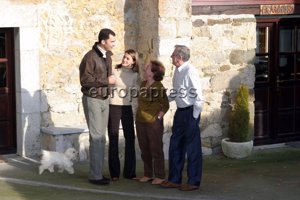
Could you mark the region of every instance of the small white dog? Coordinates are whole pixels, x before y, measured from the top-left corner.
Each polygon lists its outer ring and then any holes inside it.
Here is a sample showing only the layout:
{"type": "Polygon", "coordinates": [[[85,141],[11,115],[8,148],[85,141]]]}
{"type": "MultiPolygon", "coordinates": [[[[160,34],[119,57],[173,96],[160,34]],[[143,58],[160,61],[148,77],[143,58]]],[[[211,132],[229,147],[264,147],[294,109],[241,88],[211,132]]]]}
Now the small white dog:
{"type": "Polygon", "coordinates": [[[50,173],[54,172],[54,167],[57,166],[58,168],[58,172],[62,173],[65,169],[69,174],[74,174],[73,162],[72,161],[76,160],[78,156],[78,152],[76,149],[72,148],[68,148],[64,153],[52,151],[42,150],[42,153],[41,164],[39,167],[39,174],[42,174],[44,170],[48,169],[50,173]]]}

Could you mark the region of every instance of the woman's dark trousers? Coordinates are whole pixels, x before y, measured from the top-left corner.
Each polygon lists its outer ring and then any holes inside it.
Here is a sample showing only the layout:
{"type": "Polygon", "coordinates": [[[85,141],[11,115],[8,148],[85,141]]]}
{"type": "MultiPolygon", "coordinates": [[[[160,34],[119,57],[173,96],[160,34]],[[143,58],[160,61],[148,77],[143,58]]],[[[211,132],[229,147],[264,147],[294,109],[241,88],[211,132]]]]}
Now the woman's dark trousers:
{"type": "Polygon", "coordinates": [[[123,128],[123,132],[125,140],[125,153],[123,173],[123,178],[131,178],[136,177],[136,164],[135,143],[134,122],[133,117],[132,106],[110,105],[109,108],[108,132],[109,140],[109,167],[110,175],[112,178],[116,177],[120,178],[120,170],[119,147],[119,132],[120,120],[123,128]]]}

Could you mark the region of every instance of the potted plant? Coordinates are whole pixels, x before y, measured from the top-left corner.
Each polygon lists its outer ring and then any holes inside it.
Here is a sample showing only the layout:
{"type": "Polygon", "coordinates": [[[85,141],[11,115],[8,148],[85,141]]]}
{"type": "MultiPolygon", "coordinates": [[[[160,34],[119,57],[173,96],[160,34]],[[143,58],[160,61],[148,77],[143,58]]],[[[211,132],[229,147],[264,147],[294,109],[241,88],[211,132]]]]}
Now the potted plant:
{"type": "Polygon", "coordinates": [[[228,138],[224,138],[221,143],[222,150],[225,156],[232,158],[243,158],[248,156],[252,153],[253,145],[253,141],[251,137],[250,130],[250,123],[249,100],[249,88],[245,85],[241,85],[238,89],[234,101],[233,107],[230,114],[228,134],[228,138]]]}

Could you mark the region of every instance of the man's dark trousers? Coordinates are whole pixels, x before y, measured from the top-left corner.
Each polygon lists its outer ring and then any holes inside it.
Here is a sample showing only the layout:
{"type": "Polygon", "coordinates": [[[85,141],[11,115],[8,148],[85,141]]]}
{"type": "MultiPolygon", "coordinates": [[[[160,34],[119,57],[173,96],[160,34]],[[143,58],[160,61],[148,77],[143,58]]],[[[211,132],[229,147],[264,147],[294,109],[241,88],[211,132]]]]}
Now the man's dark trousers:
{"type": "Polygon", "coordinates": [[[182,178],[182,172],[184,167],[185,159],[186,154],[187,156],[187,173],[188,179],[187,184],[191,185],[200,186],[202,174],[202,154],[200,132],[199,124],[200,120],[200,115],[196,120],[193,116],[193,106],[190,106],[186,108],[178,108],[175,113],[174,118],[172,130],[172,135],[170,139],[169,156],[169,174],[168,181],[179,184],[181,184],[182,178]]]}

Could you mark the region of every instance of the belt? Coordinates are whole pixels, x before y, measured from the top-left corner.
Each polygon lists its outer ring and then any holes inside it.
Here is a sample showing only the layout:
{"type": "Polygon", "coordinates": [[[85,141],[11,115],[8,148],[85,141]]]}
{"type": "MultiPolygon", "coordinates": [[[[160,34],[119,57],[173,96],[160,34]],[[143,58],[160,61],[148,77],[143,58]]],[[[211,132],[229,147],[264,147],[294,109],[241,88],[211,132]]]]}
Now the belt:
{"type": "Polygon", "coordinates": [[[182,111],[187,110],[193,107],[194,106],[190,106],[182,108],[177,108],[178,111],[182,111]]]}

